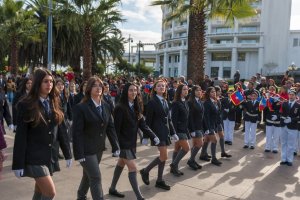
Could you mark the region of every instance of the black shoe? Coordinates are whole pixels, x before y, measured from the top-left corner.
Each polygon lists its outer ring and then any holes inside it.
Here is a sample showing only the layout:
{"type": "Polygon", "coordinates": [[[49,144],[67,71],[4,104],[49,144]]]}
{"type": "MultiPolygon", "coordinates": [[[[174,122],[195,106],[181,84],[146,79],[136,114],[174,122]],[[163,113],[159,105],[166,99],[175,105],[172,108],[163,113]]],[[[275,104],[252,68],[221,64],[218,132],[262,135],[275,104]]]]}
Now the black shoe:
{"type": "Polygon", "coordinates": [[[273,150],[272,153],[277,154],[279,152],[277,150],[273,150]]]}
{"type": "Polygon", "coordinates": [[[116,190],[112,190],[110,187],[109,192],[109,194],[116,197],[123,198],[125,197],[125,195],[121,193],[120,193],[115,189],[116,190]]]}
{"type": "Polygon", "coordinates": [[[200,165],[195,161],[194,160],[195,165],[199,168],[197,169],[202,169],[202,166],[200,165]]]}
{"type": "Polygon", "coordinates": [[[288,163],[286,161],[282,161],[281,160],[280,165],[286,165],[288,163]]]}
{"type": "Polygon", "coordinates": [[[294,156],[297,156],[297,152],[294,152],[294,156]]]}
{"type": "Polygon", "coordinates": [[[246,149],[250,146],[247,145],[244,145],[243,148],[246,149]]]}
{"type": "Polygon", "coordinates": [[[222,157],[229,158],[233,156],[229,154],[228,154],[225,152],[226,153],[221,153],[221,157],[224,158],[222,157]]]}
{"type": "Polygon", "coordinates": [[[210,160],[211,159],[207,156],[200,156],[199,159],[205,161],[209,162],[210,160]]]}
{"type": "Polygon", "coordinates": [[[264,152],[269,152],[271,151],[267,149],[266,148],[264,152]]]}
{"type": "Polygon", "coordinates": [[[286,162],[287,166],[292,166],[294,164],[291,162],[286,162]]]}
{"type": "Polygon", "coordinates": [[[144,184],[149,185],[150,184],[149,177],[149,173],[147,173],[146,174],[145,169],[141,169],[143,170],[140,170],[140,172],[142,179],[144,183],[144,184]]]}
{"type": "Polygon", "coordinates": [[[166,190],[170,190],[171,187],[164,182],[166,181],[156,181],[155,187],[160,188],[166,190]]]}
{"type": "Polygon", "coordinates": [[[199,166],[195,165],[195,162],[190,160],[188,160],[187,165],[192,169],[196,171],[198,168],[198,167],[199,166]]]}
{"type": "Polygon", "coordinates": [[[212,156],[208,154],[205,155],[210,159],[212,158],[212,156]]]}
{"type": "Polygon", "coordinates": [[[232,142],[230,141],[228,141],[228,145],[232,145],[232,142]]]}
{"type": "Polygon", "coordinates": [[[174,174],[173,175],[178,177],[182,175],[178,169],[177,167],[176,167],[172,164],[170,164],[170,173],[174,174]]]}
{"type": "Polygon", "coordinates": [[[225,141],[224,144],[228,144],[229,142],[230,141],[225,141]]]}
{"type": "Polygon", "coordinates": [[[254,146],[250,146],[250,150],[251,148],[252,150],[256,148],[254,146]]]}
{"type": "Polygon", "coordinates": [[[184,175],[184,173],[178,169],[177,169],[180,174],[180,175],[184,175]]]}
{"type": "Polygon", "coordinates": [[[222,162],[220,162],[220,161],[216,159],[212,159],[211,162],[213,164],[217,166],[221,166],[222,162]]]}

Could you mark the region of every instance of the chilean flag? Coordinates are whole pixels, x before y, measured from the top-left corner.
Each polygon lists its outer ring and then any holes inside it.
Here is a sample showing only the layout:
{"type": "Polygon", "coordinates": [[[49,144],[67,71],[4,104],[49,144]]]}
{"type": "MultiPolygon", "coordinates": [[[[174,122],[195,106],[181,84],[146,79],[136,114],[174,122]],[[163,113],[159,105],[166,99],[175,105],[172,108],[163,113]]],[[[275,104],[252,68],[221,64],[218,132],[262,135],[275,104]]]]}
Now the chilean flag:
{"type": "Polygon", "coordinates": [[[271,98],[267,99],[267,107],[268,107],[270,111],[274,111],[272,104],[274,103],[274,98],[270,97],[271,98]]]}
{"type": "Polygon", "coordinates": [[[233,93],[230,95],[230,98],[234,105],[237,106],[242,103],[245,99],[241,92],[239,91],[237,91],[233,93]]]}
{"type": "Polygon", "coordinates": [[[151,90],[152,86],[150,84],[146,84],[144,87],[144,92],[148,94],[152,91],[151,90]]]}
{"type": "Polygon", "coordinates": [[[267,101],[265,97],[264,98],[262,95],[261,100],[259,104],[259,110],[261,113],[262,109],[263,111],[264,109],[267,105],[267,101]]]}

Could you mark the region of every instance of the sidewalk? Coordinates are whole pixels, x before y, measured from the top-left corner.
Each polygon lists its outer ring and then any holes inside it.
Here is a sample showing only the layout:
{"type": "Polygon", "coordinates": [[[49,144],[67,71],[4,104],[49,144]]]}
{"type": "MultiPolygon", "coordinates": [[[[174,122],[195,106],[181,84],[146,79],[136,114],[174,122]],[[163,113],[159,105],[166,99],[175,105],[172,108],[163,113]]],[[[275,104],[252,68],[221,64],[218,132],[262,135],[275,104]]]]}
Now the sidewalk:
{"type": "MultiPolygon", "coordinates": [[[[293,167],[283,166],[279,166],[280,158],[280,154],[264,153],[265,135],[261,130],[257,134],[257,146],[255,150],[243,149],[243,133],[236,131],[233,146],[226,146],[227,150],[234,156],[229,160],[225,159],[220,159],[223,163],[221,167],[214,166],[209,163],[199,162],[203,167],[201,170],[193,171],[186,166],[188,155],[180,162],[180,167],[184,173],[184,176],[176,177],[169,173],[169,168],[170,160],[168,160],[165,170],[165,180],[172,186],[171,191],[165,191],[154,187],[156,179],[157,167],[150,172],[150,186],[144,185],[138,173],[138,180],[141,191],[146,199],[157,200],[196,200],[200,199],[207,200],[243,199],[256,200],[265,200],[300,199],[300,183],[299,179],[300,175],[299,169],[300,157],[296,156],[293,167]]],[[[8,131],[8,133],[5,137],[8,144],[7,152],[9,156],[7,161],[4,164],[4,169],[0,183],[0,188],[1,200],[31,200],[34,186],[34,180],[27,178],[17,179],[11,171],[11,165],[14,134],[8,131]]],[[[81,179],[82,169],[77,162],[73,162],[71,169],[66,169],[64,161],[60,162],[62,171],[54,174],[53,178],[56,186],[57,193],[56,200],[75,200],[77,188],[81,179]]],[[[110,147],[103,155],[100,167],[102,175],[103,190],[105,195],[105,199],[118,199],[107,195],[117,158],[111,158],[110,147]]],[[[158,155],[156,148],[137,145],[137,158],[138,170],[145,166],[158,155]]],[[[125,200],[136,200],[128,180],[127,170],[125,168],[117,186],[118,190],[126,195],[125,200]]],[[[169,146],[169,158],[171,158],[173,146],[169,146]]],[[[88,197],[91,199],[89,192],[88,197]]],[[[220,152],[219,144],[218,151],[220,152]]]]}

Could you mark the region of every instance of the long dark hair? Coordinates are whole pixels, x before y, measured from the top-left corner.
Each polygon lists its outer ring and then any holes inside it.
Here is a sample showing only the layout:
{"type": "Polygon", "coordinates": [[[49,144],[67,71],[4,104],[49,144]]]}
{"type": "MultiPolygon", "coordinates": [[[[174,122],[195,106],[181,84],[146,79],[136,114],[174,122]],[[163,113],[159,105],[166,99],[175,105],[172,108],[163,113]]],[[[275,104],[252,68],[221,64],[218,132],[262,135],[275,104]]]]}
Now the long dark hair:
{"type": "Polygon", "coordinates": [[[208,87],[205,94],[205,100],[209,100],[210,98],[210,92],[214,89],[215,91],[215,88],[211,86],[212,87],[208,87]]]}
{"type": "Polygon", "coordinates": [[[174,100],[174,102],[181,101],[181,97],[182,91],[184,86],[187,86],[184,84],[179,84],[179,85],[176,90],[174,100]]]}
{"type": "MultiPolygon", "coordinates": [[[[63,96],[63,101],[66,103],[68,99],[68,92],[66,88],[65,83],[61,78],[59,78],[56,80],[56,84],[58,83],[62,83],[64,87],[63,92],[62,90],[63,96]]],[[[54,86],[56,87],[56,85],[54,86]]],[[[61,92],[60,90],[59,92],[61,92]]]]}
{"type": "Polygon", "coordinates": [[[91,91],[95,82],[99,82],[102,87],[102,92],[100,98],[101,99],[102,99],[104,88],[102,80],[97,76],[93,76],[89,78],[87,82],[86,90],[85,91],[85,95],[83,99],[82,98],[82,102],[87,102],[90,98],[91,100],[91,91]]]}
{"type": "Polygon", "coordinates": [[[38,68],[34,73],[33,78],[33,82],[31,90],[30,90],[28,95],[21,101],[27,104],[25,105],[28,106],[28,113],[26,113],[25,122],[29,122],[33,123],[33,126],[37,126],[42,120],[45,123],[47,123],[42,114],[42,109],[43,109],[40,105],[40,89],[44,78],[48,75],[52,77],[53,81],[53,86],[48,96],[50,100],[52,112],[54,115],[56,122],[60,124],[63,120],[64,119],[64,115],[60,108],[59,99],[59,93],[55,86],[55,80],[53,76],[50,71],[47,70],[42,68],[38,68]]]}
{"type": "MultiPolygon", "coordinates": [[[[134,86],[139,90],[139,88],[136,84],[129,82],[130,83],[126,83],[121,94],[120,101],[119,100],[119,105],[126,111],[129,116],[129,109],[128,105],[129,105],[128,97],[128,93],[129,87],[133,85],[134,86]]],[[[140,117],[142,114],[142,110],[140,106],[141,106],[138,99],[138,94],[137,96],[134,100],[134,111],[136,115],[136,116],[140,117]]]]}
{"type": "Polygon", "coordinates": [[[22,94],[26,92],[26,85],[28,81],[32,81],[32,79],[27,77],[26,77],[22,78],[22,79],[18,88],[17,92],[22,94]]]}

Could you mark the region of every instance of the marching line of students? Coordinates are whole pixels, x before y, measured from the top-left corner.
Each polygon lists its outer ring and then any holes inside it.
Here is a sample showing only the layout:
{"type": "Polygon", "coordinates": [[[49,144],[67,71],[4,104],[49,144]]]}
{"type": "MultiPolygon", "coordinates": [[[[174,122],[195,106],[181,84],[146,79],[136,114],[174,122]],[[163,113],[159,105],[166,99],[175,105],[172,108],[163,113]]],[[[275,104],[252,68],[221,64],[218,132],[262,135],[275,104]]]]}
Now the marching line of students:
{"type": "MultiPolygon", "coordinates": [[[[194,160],[201,149],[200,160],[209,161],[214,165],[221,166],[222,162],[216,157],[218,141],[221,148],[221,158],[228,158],[233,157],[225,151],[225,144],[233,145],[234,124],[236,119],[236,110],[243,109],[245,125],[244,148],[254,149],[256,145],[256,133],[257,123],[262,120],[259,108],[260,103],[257,99],[260,94],[255,90],[247,91],[246,96],[249,98],[236,107],[228,96],[234,91],[230,90],[226,96],[221,96],[221,87],[208,87],[204,94],[200,86],[193,86],[189,94],[189,87],[184,84],[179,84],[174,92],[174,98],[170,106],[167,101],[167,82],[162,79],[156,81],[151,92],[151,98],[148,102],[146,116],[143,116],[143,104],[137,92],[141,89],[133,83],[125,84],[118,104],[113,108],[107,95],[107,86],[98,76],[94,76],[81,85],[81,91],[78,95],[73,94],[72,113],[72,136],[74,159],[79,162],[83,169],[83,175],[77,193],[77,200],[85,200],[89,188],[94,200],[103,200],[103,195],[99,165],[105,146],[105,141],[107,136],[111,144],[113,156],[119,157],[114,172],[108,194],[122,198],[126,196],[117,190],[117,183],[126,165],[128,169],[128,178],[137,199],[141,200],[145,199],[139,189],[137,180],[136,151],[138,129],[143,132],[142,144],[147,145],[150,137],[152,146],[157,146],[159,155],[139,172],[145,185],[150,185],[149,174],[154,167],[158,166],[158,173],[155,187],[167,190],[172,188],[164,181],[163,174],[167,158],[167,149],[174,140],[174,149],[170,166],[170,172],[177,177],[184,175],[179,166],[180,161],[190,152],[187,164],[192,170],[198,170],[203,167],[194,160]],[[211,156],[206,152],[210,143],[211,156]],[[189,140],[191,140],[192,147],[190,148],[189,140]]],[[[17,103],[16,134],[13,159],[13,169],[17,177],[27,176],[35,179],[36,184],[33,199],[53,199],[55,195],[55,187],[51,177],[55,171],[59,171],[58,158],[58,145],[62,149],[68,168],[72,162],[72,157],[70,149],[70,141],[64,121],[68,112],[61,110],[60,98],[62,93],[55,88],[55,81],[51,73],[43,69],[37,69],[34,75],[32,88],[26,96],[17,103]]],[[[278,153],[279,137],[281,142],[281,164],[291,166],[299,135],[300,105],[296,100],[296,93],[293,89],[288,91],[288,100],[284,102],[276,101],[272,102],[272,106],[264,108],[264,116],[266,123],[266,141],[265,152],[278,153]]]]}

